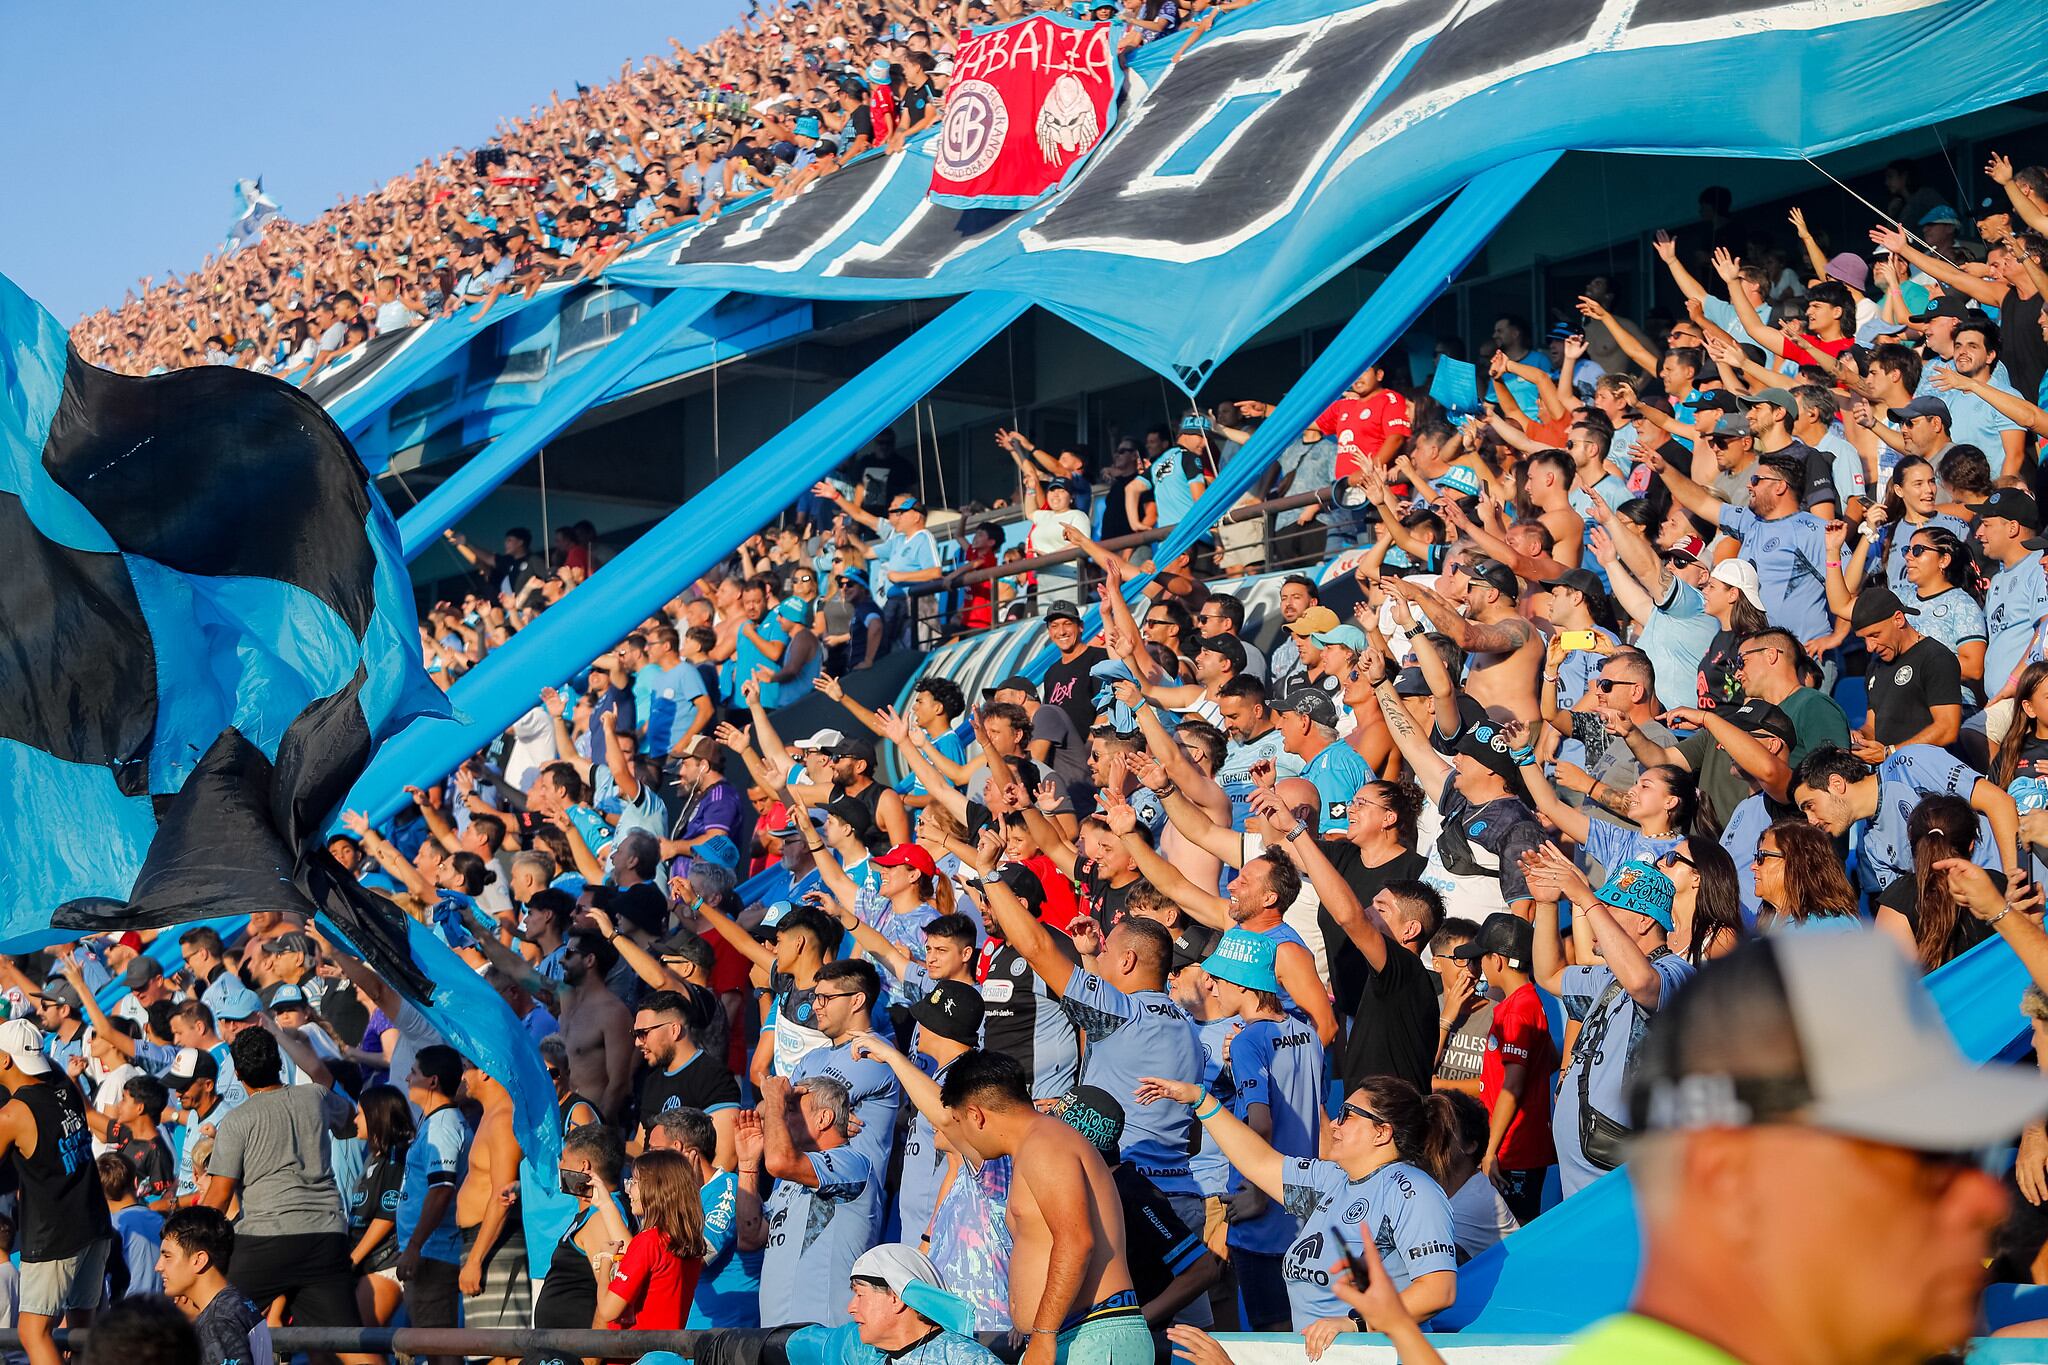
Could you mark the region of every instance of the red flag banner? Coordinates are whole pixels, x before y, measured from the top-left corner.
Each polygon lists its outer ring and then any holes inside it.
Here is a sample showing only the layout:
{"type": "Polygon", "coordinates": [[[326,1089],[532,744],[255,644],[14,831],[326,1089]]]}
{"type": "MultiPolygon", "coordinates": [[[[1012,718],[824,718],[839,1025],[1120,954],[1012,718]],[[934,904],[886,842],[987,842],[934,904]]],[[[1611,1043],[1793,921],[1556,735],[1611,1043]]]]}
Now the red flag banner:
{"type": "Polygon", "coordinates": [[[1014,209],[1029,206],[1064,182],[1086,159],[1110,128],[1121,80],[1116,48],[1120,25],[1045,13],[982,30],[969,30],[957,51],[937,140],[930,201],[951,207],[1014,209]]]}

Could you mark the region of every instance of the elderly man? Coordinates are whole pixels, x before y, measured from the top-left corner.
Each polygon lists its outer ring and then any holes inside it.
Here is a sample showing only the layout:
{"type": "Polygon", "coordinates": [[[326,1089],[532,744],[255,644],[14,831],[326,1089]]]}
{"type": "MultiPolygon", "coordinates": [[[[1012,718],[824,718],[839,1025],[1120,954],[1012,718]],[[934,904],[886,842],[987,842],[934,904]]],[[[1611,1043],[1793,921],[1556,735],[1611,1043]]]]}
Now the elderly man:
{"type": "Polygon", "coordinates": [[[743,1125],[742,1150],[752,1148],[745,1129],[758,1129],[765,1172],[778,1182],[764,1206],[769,1232],[761,1272],[761,1318],[764,1323],[811,1322],[835,1327],[849,1321],[849,1306],[837,1296],[837,1286],[846,1282],[856,1259],[869,1245],[874,1207],[884,1185],[865,1157],[848,1144],[852,1104],[845,1084],[821,1074],[792,1085],[781,1076],[772,1074],[762,1081],[759,1111],[743,1125]]]}
{"type": "MultiPolygon", "coordinates": [[[[1629,1089],[1635,1139],[1628,1164],[1643,1229],[1642,1273],[1628,1312],[1596,1326],[1564,1359],[1568,1364],[1820,1361],[1857,1365],[1926,1360],[1956,1348],[1973,1332],[1989,1239],[2006,1209],[1999,1182],[1966,1153],[2003,1145],[2048,1106],[2048,1084],[2015,1068],[1970,1066],[1944,1030],[1915,966],[1880,934],[1773,935],[1710,965],[1657,1014],[1638,1048],[1629,1089]]],[[[1988,912],[2003,916],[2003,899],[1984,878],[1970,878],[1969,892],[1989,894],[1988,912]]]]}
{"type": "Polygon", "coordinates": [[[972,1307],[947,1289],[939,1273],[925,1255],[904,1243],[888,1243],[869,1248],[854,1262],[849,1278],[852,1296],[846,1308],[852,1322],[836,1329],[806,1328],[791,1339],[790,1349],[822,1365],[995,1365],[998,1358],[972,1337],[972,1307]]]}

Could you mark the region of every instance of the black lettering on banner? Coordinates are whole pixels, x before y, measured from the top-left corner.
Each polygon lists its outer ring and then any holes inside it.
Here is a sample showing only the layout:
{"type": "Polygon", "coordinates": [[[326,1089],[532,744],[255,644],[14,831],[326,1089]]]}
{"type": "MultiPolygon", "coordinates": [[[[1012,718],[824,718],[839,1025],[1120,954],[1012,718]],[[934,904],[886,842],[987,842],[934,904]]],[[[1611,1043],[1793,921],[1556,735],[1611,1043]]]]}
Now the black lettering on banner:
{"type": "Polygon", "coordinates": [[[866,158],[818,181],[790,200],[764,202],[746,211],[729,214],[700,229],[668,257],[671,264],[747,266],[794,271],[813,265],[812,258],[860,221],[875,198],[887,193],[889,177],[906,174],[928,178],[931,164],[919,155],[866,158]]]}

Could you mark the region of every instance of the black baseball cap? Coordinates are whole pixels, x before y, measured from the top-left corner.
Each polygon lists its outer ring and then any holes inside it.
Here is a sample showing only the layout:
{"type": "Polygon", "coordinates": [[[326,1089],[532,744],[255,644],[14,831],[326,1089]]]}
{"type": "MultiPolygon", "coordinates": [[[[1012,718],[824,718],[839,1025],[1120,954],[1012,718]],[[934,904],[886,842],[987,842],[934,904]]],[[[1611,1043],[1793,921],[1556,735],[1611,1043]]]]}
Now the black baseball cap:
{"type": "Polygon", "coordinates": [[[1732,723],[1753,734],[1767,735],[1778,739],[1789,747],[1796,742],[1795,728],[1789,716],[1776,705],[1757,698],[1749,698],[1731,712],[1729,718],[1732,723]]]}
{"type": "Polygon", "coordinates": [[[908,1014],[928,1031],[953,1041],[971,1046],[978,1044],[985,1009],[983,997],[973,986],[959,981],[943,980],[934,982],[930,990],[908,1006],[908,1014]]]}
{"type": "Polygon", "coordinates": [[[2011,519],[2030,530],[2041,530],[2041,522],[2037,504],[2030,494],[2010,488],[1998,488],[1976,508],[1980,520],[1995,517],[2011,519]]]}
{"type": "Polygon", "coordinates": [[[1512,743],[1506,731],[1496,722],[1489,719],[1480,722],[1464,731],[1455,744],[1455,752],[1471,757],[1514,787],[1523,782],[1512,751],[1512,743]]]}
{"type": "Polygon", "coordinates": [[[1207,959],[1220,935],[1218,931],[1192,921],[1185,921],[1172,940],[1171,971],[1179,971],[1190,966],[1199,966],[1207,959]]]}
{"type": "Polygon", "coordinates": [[[1227,634],[1211,637],[1204,637],[1197,641],[1194,653],[1198,655],[1204,652],[1218,654],[1231,664],[1235,673],[1243,673],[1248,662],[1242,643],[1233,636],[1227,634]]]}
{"type": "Polygon", "coordinates": [[[1043,883],[1035,871],[1023,863],[1009,862],[1000,867],[992,879],[1008,887],[1035,917],[1041,917],[1046,903],[1046,893],[1043,883]]]}
{"type": "Polygon", "coordinates": [[[1080,1085],[1052,1103],[1052,1112],[1090,1142],[1106,1162],[1113,1164],[1120,1159],[1121,1138],[1126,1119],[1126,1109],[1112,1093],[1092,1085],[1080,1085]]]}
{"type": "Polygon", "coordinates": [[[1895,423],[1902,424],[1915,418],[1926,416],[1939,417],[1946,424],[1952,424],[1951,410],[1944,400],[1928,394],[1913,397],[1905,406],[1887,408],[1887,416],[1895,423]]]}
{"type": "Polygon", "coordinates": [[[1510,963],[1526,970],[1532,962],[1533,946],[1533,924],[1510,913],[1496,912],[1487,916],[1477,937],[1452,951],[1452,957],[1463,960],[1475,961],[1489,954],[1498,954],[1509,959],[1510,963]]]}
{"type": "Polygon", "coordinates": [[[1852,609],[1851,630],[1857,632],[1889,620],[1896,614],[1919,615],[1919,608],[1905,604],[1890,588],[1874,585],[1863,589],[1856,599],[1852,609]]]}
{"type": "Polygon", "coordinates": [[[1038,697],[1038,685],[1029,678],[1021,674],[1009,675],[985,691],[990,697],[1002,691],[1019,691],[1035,699],[1038,697]]]}
{"type": "Polygon", "coordinates": [[[1920,326],[1941,317],[1967,318],[1974,314],[1982,316],[1981,311],[1972,307],[1967,299],[1955,292],[1945,292],[1932,300],[1927,309],[1909,315],[1909,322],[1920,326]]]}
{"type": "Polygon", "coordinates": [[[1519,599],[1520,583],[1514,572],[1505,565],[1493,560],[1479,559],[1465,570],[1467,578],[1493,588],[1510,599],[1519,599]]]}
{"type": "Polygon", "coordinates": [[[873,770],[877,761],[876,748],[872,742],[859,736],[846,736],[830,750],[831,757],[835,759],[853,758],[865,760],[873,770]]]}
{"type": "Polygon", "coordinates": [[[1043,619],[1049,623],[1055,620],[1068,620],[1080,625],[1083,619],[1078,609],[1069,602],[1060,601],[1052,604],[1045,610],[1043,619]]]}
{"type": "Polygon", "coordinates": [[[1545,589],[1563,588],[1577,591],[1594,603],[1598,601],[1605,595],[1600,579],[1592,571],[1582,568],[1572,568],[1555,578],[1542,584],[1545,589]]]}
{"type": "Polygon", "coordinates": [[[1295,688],[1282,699],[1279,709],[1301,715],[1319,725],[1333,727],[1338,723],[1337,708],[1329,693],[1317,687],[1310,686],[1295,688]]]}

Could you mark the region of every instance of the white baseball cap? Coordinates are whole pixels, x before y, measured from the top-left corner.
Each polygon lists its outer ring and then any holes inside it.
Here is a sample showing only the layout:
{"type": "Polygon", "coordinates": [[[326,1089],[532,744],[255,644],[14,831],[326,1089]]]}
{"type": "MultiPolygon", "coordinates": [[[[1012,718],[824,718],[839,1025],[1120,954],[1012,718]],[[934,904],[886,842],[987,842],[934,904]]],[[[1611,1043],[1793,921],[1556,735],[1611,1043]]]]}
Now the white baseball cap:
{"type": "Polygon", "coordinates": [[[51,1071],[51,1062],[44,1050],[44,1033],[34,1022],[25,1018],[16,1018],[0,1023],[0,1052],[4,1052],[20,1070],[29,1075],[43,1075],[51,1071]]]}
{"type": "Polygon", "coordinates": [[[943,1279],[927,1256],[905,1243],[884,1243],[870,1248],[859,1256],[850,1269],[849,1278],[881,1282],[901,1298],[907,1287],[916,1282],[943,1289],[943,1279]]]}
{"type": "Polygon", "coordinates": [[[1760,610],[1765,609],[1758,572],[1752,563],[1738,559],[1728,559],[1716,565],[1711,572],[1710,577],[1739,591],[1750,604],[1760,610]]]}
{"type": "Polygon", "coordinates": [[[808,737],[789,746],[793,749],[814,751],[819,750],[829,750],[836,747],[844,741],[845,737],[842,731],[830,728],[823,728],[808,737]]]}
{"type": "Polygon", "coordinates": [[[1753,942],[1708,966],[1656,1016],[1634,1059],[1633,1107],[1638,1129],[1660,1130],[1786,1124],[1924,1152],[1963,1152],[2009,1142],[2028,1122],[2048,1111],[2048,1080],[2032,1069],[2003,1064],[1975,1066],[1963,1055],[1916,967],[1887,936],[1872,930],[1849,932],[1788,932],[1753,942]],[[1781,1056],[1788,1024],[1797,1064],[1762,1074],[1728,1061],[1746,1055],[1781,1056]],[[1739,1034],[1746,1028],[1770,1035],[1746,1049],[1739,1034]]]}

